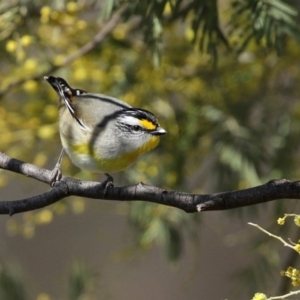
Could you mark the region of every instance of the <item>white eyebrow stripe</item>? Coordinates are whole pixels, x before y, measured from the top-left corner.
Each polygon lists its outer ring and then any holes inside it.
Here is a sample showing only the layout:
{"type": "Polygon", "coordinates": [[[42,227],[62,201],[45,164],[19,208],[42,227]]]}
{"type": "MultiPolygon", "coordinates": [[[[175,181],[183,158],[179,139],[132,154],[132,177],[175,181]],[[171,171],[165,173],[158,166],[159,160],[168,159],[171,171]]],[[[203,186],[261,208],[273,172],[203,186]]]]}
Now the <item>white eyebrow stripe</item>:
{"type": "Polygon", "coordinates": [[[140,120],[134,117],[130,116],[122,116],[122,122],[123,122],[128,125],[133,126],[137,126],[135,125],[141,126],[140,120]]]}

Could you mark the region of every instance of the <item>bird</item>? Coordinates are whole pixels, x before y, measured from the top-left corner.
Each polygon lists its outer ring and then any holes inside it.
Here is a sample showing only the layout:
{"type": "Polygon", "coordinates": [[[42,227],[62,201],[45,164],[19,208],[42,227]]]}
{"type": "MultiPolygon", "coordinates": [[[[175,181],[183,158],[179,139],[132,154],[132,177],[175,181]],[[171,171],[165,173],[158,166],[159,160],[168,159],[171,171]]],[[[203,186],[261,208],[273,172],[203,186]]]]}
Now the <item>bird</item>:
{"type": "MultiPolygon", "coordinates": [[[[51,86],[55,90],[59,97],[58,109],[59,113],[59,128],[60,136],[63,148],[57,165],[59,170],[61,161],[64,151],[68,154],[73,164],[81,169],[99,173],[104,173],[112,180],[110,173],[118,172],[127,169],[141,155],[151,150],[157,146],[161,136],[167,133],[165,129],[160,126],[155,115],[147,110],[130,106],[129,104],[116,98],[102,94],[92,93],[79,89],[74,89],[62,77],[46,76],[44,78],[51,86]]],[[[61,177],[55,173],[55,178],[61,177]]]]}

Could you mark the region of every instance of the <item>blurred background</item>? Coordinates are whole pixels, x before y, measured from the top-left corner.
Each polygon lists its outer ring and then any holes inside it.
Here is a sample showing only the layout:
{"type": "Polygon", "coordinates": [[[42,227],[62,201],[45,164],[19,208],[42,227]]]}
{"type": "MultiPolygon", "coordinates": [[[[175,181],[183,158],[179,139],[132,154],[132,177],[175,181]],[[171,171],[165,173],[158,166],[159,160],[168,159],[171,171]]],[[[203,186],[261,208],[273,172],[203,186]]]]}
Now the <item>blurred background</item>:
{"type": "MultiPolygon", "coordinates": [[[[116,186],[141,182],[193,193],[212,193],[255,186],[276,178],[299,179],[300,125],[299,80],[300,76],[299,17],[300,3],[296,1],[230,0],[211,1],[185,0],[124,1],[106,0],[53,1],[31,0],[0,0],[0,150],[13,157],[50,169],[54,167],[61,149],[58,131],[57,95],[43,79],[46,74],[64,77],[72,87],[117,97],[134,106],[150,110],[156,115],[168,134],[162,138],[159,147],[141,158],[127,170],[114,176],[116,186]]],[[[277,226],[277,219],[285,213],[297,213],[297,200],[282,200],[231,211],[188,214],[176,209],[144,202],[122,203],[71,197],[43,209],[0,219],[0,298],[10,300],[36,299],[41,300],[63,299],[78,300],[107,299],[250,299],[257,290],[272,295],[283,294],[292,289],[289,281],[280,276],[280,271],[290,265],[297,267],[298,254],[283,248],[280,244],[249,226],[247,222],[258,223],[278,235],[287,236],[297,243],[298,233],[289,223],[283,227],[277,226]]],[[[18,200],[44,192],[49,187],[25,177],[0,169],[1,200],[18,200]]],[[[63,174],[86,180],[103,180],[104,176],[79,170],[65,156],[62,168],[63,174]]]]}

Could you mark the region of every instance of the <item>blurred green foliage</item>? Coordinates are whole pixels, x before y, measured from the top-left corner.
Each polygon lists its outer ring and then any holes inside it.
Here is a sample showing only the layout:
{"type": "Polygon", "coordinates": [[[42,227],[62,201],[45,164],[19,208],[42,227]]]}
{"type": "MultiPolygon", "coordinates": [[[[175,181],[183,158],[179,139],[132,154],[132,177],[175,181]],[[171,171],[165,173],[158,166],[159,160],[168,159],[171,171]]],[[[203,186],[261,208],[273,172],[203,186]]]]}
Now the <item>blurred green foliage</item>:
{"type": "Polygon", "coordinates": [[[73,263],[71,271],[69,278],[69,294],[68,299],[73,300],[77,300],[84,299],[89,300],[96,299],[98,298],[94,295],[96,286],[95,281],[96,276],[93,274],[91,272],[88,268],[86,264],[81,261],[77,261],[73,263]]]}
{"type": "MultiPolygon", "coordinates": [[[[299,88],[300,66],[299,27],[297,16],[300,7],[298,3],[291,5],[286,1],[239,0],[235,1],[162,0],[144,1],[54,1],[45,5],[43,1],[11,1],[5,0],[0,2],[0,102],[1,151],[42,167],[54,162],[59,153],[60,144],[58,132],[56,95],[41,78],[50,72],[67,79],[71,86],[120,98],[134,106],[148,109],[158,116],[160,123],[168,130],[168,135],[162,138],[160,147],[146,155],[131,167],[120,175],[119,183],[126,184],[141,181],[180,190],[199,193],[246,188],[274,178],[299,178],[300,120],[299,88]],[[68,64],[66,60],[93,38],[119,7],[124,7],[123,19],[101,43],[95,45],[92,50],[68,64]]],[[[172,208],[145,203],[128,204],[127,214],[136,233],[137,245],[147,249],[157,243],[165,247],[168,257],[172,260],[178,259],[184,250],[184,236],[193,239],[198,232],[198,218],[172,208]]],[[[36,225],[51,223],[55,214],[62,214],[71,207],[75,212],[82,212],[85,208],[84,202],[80,199],[74,204],[60,203],[41,211],[24,214],[24,221],[18,224],[14,219],[7,222],[10,234],[22,233],[25,237],[33,237],[36,225]]],[[[66,157],[63,163],[63,173],[85,179],[97,179],[96,175],[77,170],[66,157]]],[[[0,187],[7,183],[7,172],[0,171],[0,187]]],[[[276,212],[285,210],[285,204],[281,203],[275,207],[276,212]]]]}
{"type": "MultiPolygon", "coordinates": [[[[24,273],[16,263],[9,261],[0,265],[0,297],[4,300],[24,300],[28,299],[45,300],[50,300],[55,299],[46,293],[39,293],[34,299],[29,287],[25,285],[24,278],[24,273]]],[[[94,300],[99,298],[95,295],[96,287],[96,276],[83,261],[74,261],[70,269],[68,280],[68,288],[67,290],[68,296],[63,299],[71,300],[94,300]]]]}
{"type": "Polygon", "coordinates": [[[24,278],[22,273],[19,267],[14,263],[4,263],[6,264],[1,264],[0,269],[0,298],[2,299],[13,300],[23,300],[27,299],[27,293],[23,280],[24,278]]]}

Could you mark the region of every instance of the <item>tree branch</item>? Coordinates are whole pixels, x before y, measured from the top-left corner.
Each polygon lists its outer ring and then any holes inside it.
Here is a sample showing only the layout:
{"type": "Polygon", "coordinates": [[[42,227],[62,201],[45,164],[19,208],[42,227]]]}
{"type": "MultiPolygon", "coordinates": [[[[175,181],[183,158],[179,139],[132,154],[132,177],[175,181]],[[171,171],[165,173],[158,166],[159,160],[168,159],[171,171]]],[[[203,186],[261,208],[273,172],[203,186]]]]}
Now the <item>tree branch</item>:
{"type": "MultiPolygon", "coordinates": [[[[190,213],[195,212],[230,209],[248,206],[284,198],[293,199],[300,199],[300,182],[283,179],[279,180],[274,180],[262,185],[244,190],[224,192],[215,194],[204,194],[200,195],[165,189],[140,183],[135,185],[120,187],[111,187],[106,190],[104,185],[98,182],[82,181],[72,178],[63,176],[61,180],[55,183],[54,187],[44,194],[21,200],[0,202],[0,214],[7,214],[12,215],[18,213],[41,208],[47,206],[71,195],[95,199],[99,199],[125,201],[145,201],[175,207],[190,213]]],[[[0,168],[15,172],[49,184],[50,186],[51,178],[51,171],[21,161],[10,157],[5,154],[0,152],[0,168]]]]}

